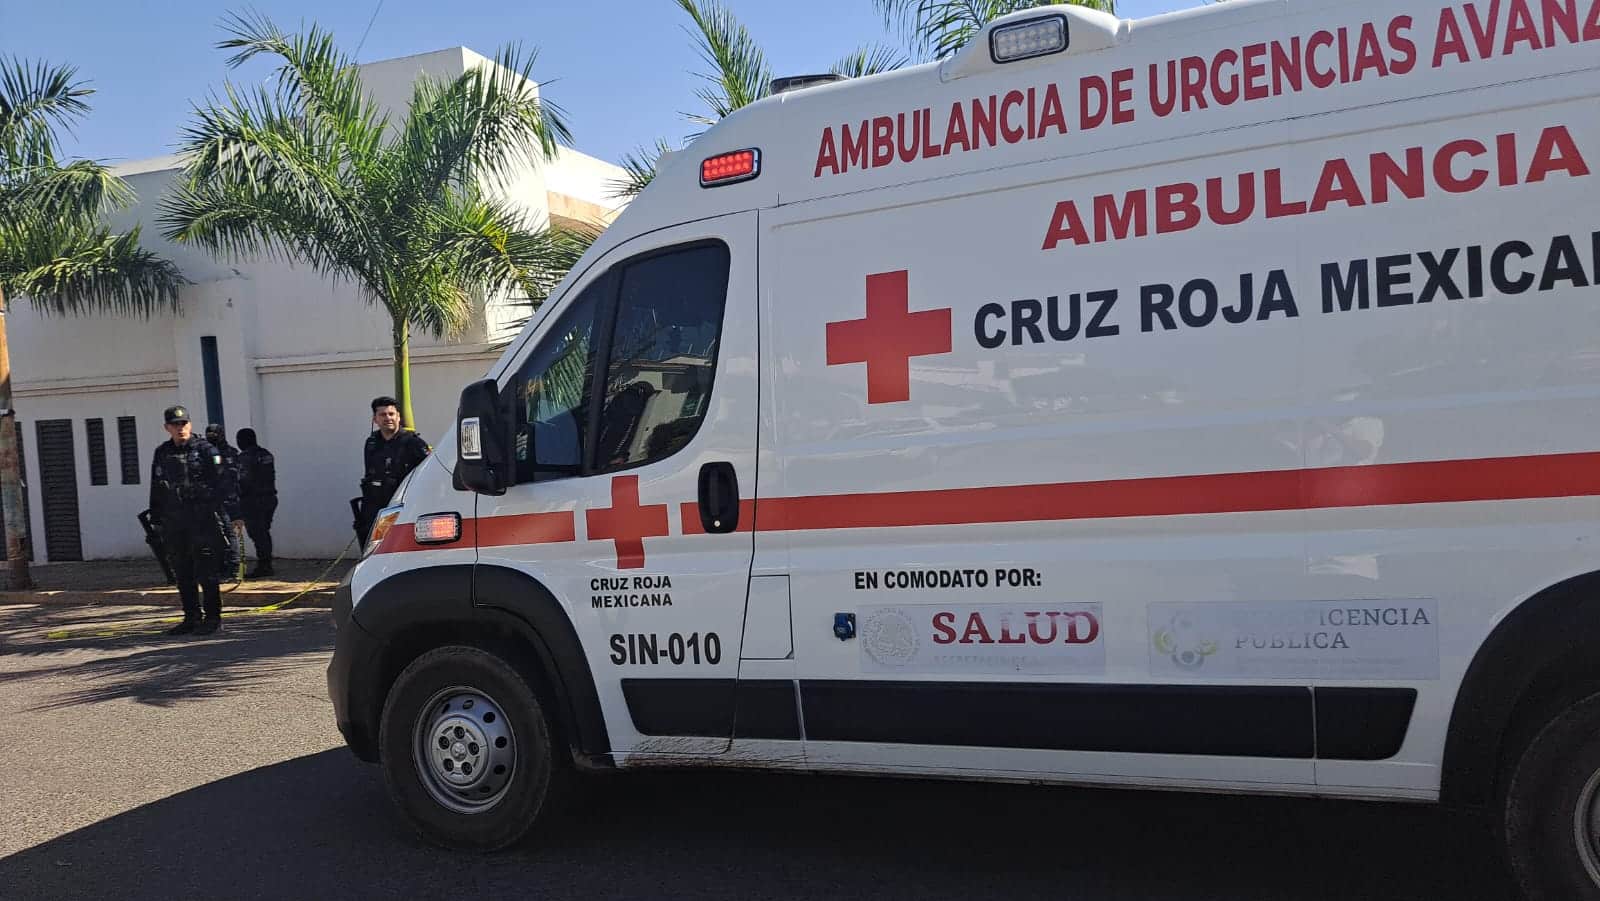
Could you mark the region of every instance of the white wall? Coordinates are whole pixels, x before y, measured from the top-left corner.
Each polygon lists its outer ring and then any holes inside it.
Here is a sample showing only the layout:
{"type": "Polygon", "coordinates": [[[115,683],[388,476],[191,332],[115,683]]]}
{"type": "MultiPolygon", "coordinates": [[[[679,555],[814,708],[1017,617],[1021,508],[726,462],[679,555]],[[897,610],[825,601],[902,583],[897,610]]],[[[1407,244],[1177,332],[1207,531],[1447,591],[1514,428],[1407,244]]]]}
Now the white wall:
{"type": "Polygon", "coordinates": [[[620,167],[567,147],[562,147],[558,158],[554,165],[546,167],[546,183],[547,189],[615,211],[625,205],[625,201],[613,196],[611,183],[623,177],[620,167]]]}
{"type": "Polygon", "coordinates": [[[11,303],[6,319],[14,382],[21,386],[64,381],[80,382],[85,380],[174,371],[171,355],[172,316],[162,316],[151,320],[102,316],[45,316],[25,300],[11,303]]]}
{"type": "MultiPolygon", "coordinates": [[[[200,338],[217,337],[225,419],[230,442],[239,428],[252,427],[278,460],[280,506],[273,537],[281,556],[332,556],[352,537],[347,499],[356,495],[372,396],[392,393],[390,317],[349,282],[328,280],[305,267],[274,260],[218,260],[193,247],[175,245],[161,237],[156,221],[161,198],[178,175],[182,160],[166,157],[116,166],[137,193],[138,203],[111,219],[118,231],[142,223],[143,246],[175,262],[193,283],[180,290],[180,312],[145,319],[118,317],[45,318],[24,302],[14,305],[9,325],[19,417],[24,423],[36,560],[45,556],[34,422],[40,419],[73,419],[83,550],[87,558],[144,555],[146,549],[134,515],[147,504],[149,456],[165,437],[160,412],[175,402],[189,406],[198,431],[207,421],[200,338]],[[135,415],[140,426],[141,485],[121,487],[116,435],[118,415],[135,415]],[[90,486],[85,426],[87,416],[106,421],[109,486],[90,486]]],[[[460,388],[483,375],[499,354],[490,342],[485,310],[478,310],[464,333],[451,340],[412,334],[412,388],[419,430],[430,443],[450,429],[460,388]]],[[[536,223],[548,217],[547,189],[611,207],[601,187],[622,170],[565,148],[557,161],[523,171],[503,188],[536,223]]],[[[445,79],[489,60],[462,47],[362,66],[363,76],[375,100],[392,109],[404,109],[420,70],[445,79]]]]}
{"type": "MultiPolygon", "coordinates": [[[[263,408],[270,427],[259,431],[260,442],[275,454],[280,500],[273,531],[276,554],[287,557],[332,555],[353,538],[348,500],[359,495],[363,445],[370,432],[370,399],[392,391],[392,370],[387,364],[355,368],[306,370],[268,373],[261,376],[263,408]]],[[[419,433],[433,446],[452,426],[461,387],[483,375],[494,357],[451,362],[413,361],[411,379],[419,433]]]]}
{"type": "Polygon", "coordinates": [[[371,98],[388,113],[392,124],[402,122],[413,96],[414,86],[419,76],[426,75],[435,79],[452,79],[471,68],[489,61],[485,58],[463,46],[444,49],[360,65],[361,76],[371,98]]]}
{"type": "Polygon", "coordinates": [[[156,447],[167,438],[162,428],[161,411],[170,400],[164,391],[118,391],[53,397],[33,403],[18,416],[23,425],[32,535],[36,561],[46,559],[36,423],[41,420],[68,419],[72,422],[82,549],[85,558],[136,557],[148,553],[136,515],[148,505],[150,459],[156,447]],[[117,421],[118,416],[135,416],[138,425],[139,485],[122,485],[117,421]],[[102,418],[105,430],[107,485],[91,485],[88,438],[85,419],[102,418]]]}

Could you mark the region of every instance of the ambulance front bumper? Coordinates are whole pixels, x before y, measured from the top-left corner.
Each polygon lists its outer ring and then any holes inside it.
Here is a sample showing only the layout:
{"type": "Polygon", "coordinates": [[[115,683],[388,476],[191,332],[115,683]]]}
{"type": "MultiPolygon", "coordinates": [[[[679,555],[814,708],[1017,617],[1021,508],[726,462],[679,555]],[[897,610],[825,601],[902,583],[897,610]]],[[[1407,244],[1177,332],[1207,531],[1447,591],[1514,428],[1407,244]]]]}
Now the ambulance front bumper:
{"type": "Polygon", "coordinates": [[[377,701],[374,686],[381,643],[358,624],[352,615],[353,603],[349,573],[335,591],[333,611],[337,632],[334,653],[327,671],[329,696],[334,708],[336,724],[347,745],[359,759],[377,763],[377,701]]]}

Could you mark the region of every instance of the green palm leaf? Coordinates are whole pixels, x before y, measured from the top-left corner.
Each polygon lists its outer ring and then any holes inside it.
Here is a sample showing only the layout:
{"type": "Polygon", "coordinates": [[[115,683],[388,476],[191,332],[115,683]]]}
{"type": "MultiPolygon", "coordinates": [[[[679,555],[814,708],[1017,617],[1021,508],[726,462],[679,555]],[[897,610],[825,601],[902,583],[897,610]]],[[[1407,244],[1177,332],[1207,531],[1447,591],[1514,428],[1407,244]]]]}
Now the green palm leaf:
{"type": "MultiPolygon", "coordinates": [[[[726,116],[769,95],[773,74],[758,43],[731,11],[716,0],[674,0],[689,17],[692,27],[688,30],[701,57],[711,70],[699,74],[708,85],[695,93],[707,111],[683,114],[687,120],[708,127],[726,116]]],[[[654,179],[659,158],[674,149],[666,140],[658,140],[654,148],[640,148],[624,156],[620,164],[626,175],[608,183],[613,197],[634,197],[644,190],[654,179]]],[[[829,71],[848,77],[861,77],[905,66],[907,58],[893,49],[874,45],[861,47],[836,62],[829,71]]],[[[687,136],[690,142],[698,133],[687,136]]]]}
{"type": "Polygon", "coordinates": [[[126,206],[135,198],[130,188],[101,164],[86,159],[60,164],[57,135],[87,113],[90,89],[77,79],[74,67],[3,58],[0,62],[0,294],[23,298],[50,313],[106,313],[143,315],[175,307],[184,278],[174,265],[140,248],[137,229],[121,234],[110,232],[101,221],[106,212],[126,206]]]}
{"type": "Polygon", "coordinates": [[[301,34],[286,34],[264,16],[232,16],[225,24],[230,67],[265,56],[278,61],[271,84],[248,91],[230,86],[196,109],[180,145],[188,160],[184,176],[163,202],[161,223],[166,236],[225,258],[281,258],[310,266],[326,277],[352,282],[367,301],[383,307],[391,317],[396,395],[406,424],[415,422],[410,400],[409,339],[413,329],[437,336],[458,335],[485,300],[508,295],[545,296],[588,245],[575,235],[527,220],[518,206],[489,196],[532,166],[555,159],[571,137],[563,111],[541,97],[532,72],[538,53],[507,47],[490,63],[452,78],[418,77],[405,113],[391,118],[366,92],[353,59],[341,52],[331,34],[313,25],[301,34]]]}
{"type": "Polygon", "coordinates": [[[146,316],[156,311],[177,309],[178,286],[186,282],[175,265],[140,247],[138,228],[120,234],[71,222],[34,220],[11,224],[0,231],[0,273],[7,295],[22,295],[47,312],[80,314],[103,313],[146,316]]]}
{"type": "Polygon", "coordinates": [[[864,77],[901,68],[908,64],[908,58],[898,50],[880,45],[870,45],[861,47],[837,61],[830,69],[831,73],[850,78],[864,77]]]}
{"type": "Polygon", "coordinates": [[[609,181],[608,186],[612,197],[632,197],[643,191],[655,177],[660,158],[674,149],[665,139],[658,139],[654,148],[639,148],[625,155],[619,163],[625,174],[622,178],[609,181]]]}
{"type": "Polygon", "coordinates": [[[675,0],[690,18],[695,30],[690,32],[702,58],[713,70],[700,76],[710,84],[696,94],[709,110],[707,114],[684,114],[691,120],[708,126],[737,110],[767,96],[772,78],[772,73],[758,44],[732,13],[717,0],[675,0]]]}

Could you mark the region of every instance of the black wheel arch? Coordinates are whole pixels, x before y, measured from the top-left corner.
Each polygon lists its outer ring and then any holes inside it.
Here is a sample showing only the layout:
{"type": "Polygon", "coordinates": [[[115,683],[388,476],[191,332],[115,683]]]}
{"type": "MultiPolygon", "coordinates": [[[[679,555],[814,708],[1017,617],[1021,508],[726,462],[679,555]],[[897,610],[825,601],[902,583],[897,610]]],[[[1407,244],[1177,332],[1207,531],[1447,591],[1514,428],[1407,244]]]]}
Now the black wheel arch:
{"type": "Polygon", "coordinates": [[[352,712],[367,718],[374,736],[390,688],[407,665],[431,649],[451,644],[467,644],[498,652],[512,665],[519,666],[555,708],[557,737],[570,748],[576,761],[590,768],[609,766],[609,740],[593,677],[574,626],[551,592],[528,575],[504,567],[458,564],[417,568],[388,577],[367,591],[352,613],[353,620],[378,643],[372,684],[365,710],[352,712]]]}
{"type": "Polygon", "coordinates": [[[1570,704],[1600,689],[1600,585],[1599,570],[1570,578],[1536,593],[1508,614],[1478,649],[1463,678],[1452,711],[1443,761],[1441,801],[1452,806],[1481,807],[1496,801],[1505,766],[1542,725],[1570,704]]]}

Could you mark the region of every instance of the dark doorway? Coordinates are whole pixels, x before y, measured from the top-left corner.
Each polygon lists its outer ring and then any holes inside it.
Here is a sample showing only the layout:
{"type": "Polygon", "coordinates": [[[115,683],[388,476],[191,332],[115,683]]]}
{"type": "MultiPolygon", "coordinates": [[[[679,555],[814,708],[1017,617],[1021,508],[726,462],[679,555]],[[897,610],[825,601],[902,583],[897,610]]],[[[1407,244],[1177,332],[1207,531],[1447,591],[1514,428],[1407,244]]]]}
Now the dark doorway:
{"type": "MultiPolygon", "coordinates": [[[[201,336],[201,347],[207,417],[206,424],[223,425],[225,421],[217,339],[213,336],[201,336]]],[[[195,431],[200,432],[204,426],[196,422],[195,431]]]]}
{"type": "Polygon", "coordinates": [[[35,423],[47,559],[51,561],[77,561],[82,559],[82,550],[72,420],[41,420],[35,423]]]}

